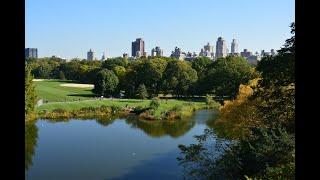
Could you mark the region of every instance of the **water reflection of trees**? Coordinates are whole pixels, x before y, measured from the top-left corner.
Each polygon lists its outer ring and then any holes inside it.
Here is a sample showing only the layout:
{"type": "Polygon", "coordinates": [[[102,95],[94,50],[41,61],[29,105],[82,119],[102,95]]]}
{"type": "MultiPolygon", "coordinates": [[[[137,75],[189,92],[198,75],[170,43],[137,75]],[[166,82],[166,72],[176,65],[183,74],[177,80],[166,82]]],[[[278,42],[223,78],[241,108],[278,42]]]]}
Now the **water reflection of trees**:
{"type": "Polygon", "coordinates": [[[187,120],[167,121],[160,121],[154,122],[156,121],[151,121],[139,120],[137,117],[131,116],[125,120],[127,124],[131,125],[132,128],[136,128],[140,129],[148,135],[148,136],[153,137],[160,137],[168,135],[175,138],[179,137],[183,135],[189,131],[195,125],[195,121],[193,120],[187,120]]]}
{"type": "Polygon", "coordinates": [[[95,121],[99,124],[106,127],[107,126],[112,124],[115,120],[119,118],[119,116],[113,115],[112,116],[108,115],[105,115],[101,116],[91,116],[93,117],[88,116],[84,118],[80,118],[74,119],[67,118],[51,119],[43,119],[50,123],[55,123],[68,122],[72,120],[83,121],[90,121],[94,120],[95,121]]]}
{"type": "Polygon", "coordinates": [[[118,120],[118,116],[102,116],[100,117],[96,117],[95,119],[97,123],[101,125],[106,127],[107,126],[111,125],[117,118],[118,120]]]}
{"type": "Polygon", "coordinates": [[[35,152],[35,148],[37,144],[38,133],[38,129],[34,122],[31,123],[29,122],[25,124],[25,169],[28,170],[31,165],[32,167],[32,160],[35,152]]]}

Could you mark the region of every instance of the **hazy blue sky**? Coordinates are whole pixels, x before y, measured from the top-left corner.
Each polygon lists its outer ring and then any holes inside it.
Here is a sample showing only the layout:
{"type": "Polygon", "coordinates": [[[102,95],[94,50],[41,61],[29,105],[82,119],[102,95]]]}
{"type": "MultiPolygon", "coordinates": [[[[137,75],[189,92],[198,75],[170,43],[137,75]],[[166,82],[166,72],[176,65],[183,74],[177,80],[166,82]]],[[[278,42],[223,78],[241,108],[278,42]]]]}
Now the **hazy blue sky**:
{"type": "Polygon", "coordinates": [[[294,0],[26,0],[26,47],[36,47],[40,57],[56,55],[61,57],[70,58],[77,57],[86,59],[86,53],[91,47],[99,59],[105,50],[107,57],[121,56],[125,52],[131,55],[131,42],[140,37],[145,40],[146,50],[149,55],[152,48],[159,45],[164,51],[164,55],[169,55],[176,45],[184,51],[199,52],[207,42],[214,45],[219,35],[226,39],[229,50],[232,38],[236,38],[238,42],[240,51],[246,48],[253,52],[262,50],[279,49],[290,35],[289,24],[295,20],[295,10],[294,0]]]}

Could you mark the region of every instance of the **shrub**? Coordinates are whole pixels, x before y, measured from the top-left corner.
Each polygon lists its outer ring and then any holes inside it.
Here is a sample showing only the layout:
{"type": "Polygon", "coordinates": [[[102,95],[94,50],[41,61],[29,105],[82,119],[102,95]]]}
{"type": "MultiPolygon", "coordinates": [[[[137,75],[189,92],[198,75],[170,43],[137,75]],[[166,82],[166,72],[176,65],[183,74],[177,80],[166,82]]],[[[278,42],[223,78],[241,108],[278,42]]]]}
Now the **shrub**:
{"type": "Polygon", "coordinates": [[[211,96],[207,94],[205,100],[206,104],[208,105],[212,105],[213,101],[212,96],[211,96]]]}
{"type": "Polygon", "coordinates": [[[84,107],[79,110],[81,111],[89,112],[93,112],[97,109],[93,107],[84,107]]]}
{"type": "Polygon", "coordinates": [[[159,99],[157,98],[156,98],[152,99],[152,101],[150,103],[149,107],[153,110],[157,110],[160,105],[159,99]]]}
{"type": "Polygon", "coordinates": [[[59,108],[55,109],[51,112],[55,113],[59,113],[62,114],[66,112],[66,110],[59,108]]]}

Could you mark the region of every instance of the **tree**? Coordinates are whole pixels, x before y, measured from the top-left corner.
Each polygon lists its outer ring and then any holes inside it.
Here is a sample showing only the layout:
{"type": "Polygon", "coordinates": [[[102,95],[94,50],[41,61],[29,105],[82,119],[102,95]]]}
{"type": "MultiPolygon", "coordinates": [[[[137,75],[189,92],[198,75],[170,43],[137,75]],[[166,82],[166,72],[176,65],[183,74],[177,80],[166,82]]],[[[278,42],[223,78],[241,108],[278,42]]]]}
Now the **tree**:
{"type": "Polygon", "coordinates": [[[225,58],[220,58],[215,61],[212,67],[209,71],[206,80],[206,82],[210,84],[211,88],[217,96],[223,97],[224,96],[229,96],[232,100],[236,97],[238,90],[240,84],[248,84],[249,80],[255,78],[257,75],[254,70],[249,64],[247,60],[242,57],[233,57],[229,56],[225,58]]]}
{"type": "Polygon", "coordinates": [[[150,108],[154,111],[156,111],[160,105],[159,99],[157,98],[153,98],[149,105],[150,108]]]}
{"type": "Polygon", "coordinates": [[[161,88],[161,81],[165,70],[167,65],[167,61],[161,58],[152,58],[154,59],[150,59],[142,60],[142,62],[138,68],[138,73],[137,75],[140,82],[144,82],[144,83],[148,89],[151,96],[157,96],[161,88]]]}
{"type": "Polygon", "coordinates": [[[63,71],[60,71],[59,74],[59,79],[61,80],[65,80],[66,79],[63,71]]]}
{"type": "Polygon", "coordinates": [[[119,80],[119,84],[118,86],[119,90],[124,89],[125,87],[125,80],[126,72],[126,68],[122,66],[114,66],[116,67],[112,67],[114,68],[112,69],[115,74],[118,78],[119,80]]]}
{"type": "Polygon", "coordinates": [[[269,56],[265,58],[264,58],[259,62],[257,66],[257,70],[261,72],[262,79],[261,84],[263,86],[269,86],[272,84],[276,86],[286,86],[294,82],[295,82],[295,27],[295,23],[292,23],[290,27],[291,27],[291,32],[293,36],[289,39],[287,39],[285,44],[284,47],[279,50],[278,51],[278,55],[274,56],[275,57],[269,56]]]}
{"type": "Polygon", "coordinates": [[[138,96],[140,99],[146,99],[148,97],[148,93],[146,88],[144,84],[140,84],[137,90],[138,96]]]}
{"type": "Polygon", "coordinates": [[[71,80],[80,80],[81,74],[80,76],[81,66],[80,61],[75,59],[76,60],[72,60],[69,62],[61,64],[61,71],[63,71],[65,75],[66,79],[71,80]]]}
{"type": "Polygon", "coordinates": [[[195,58],[192,62],[192,68],[196,70],[197,72],[198,78],[201,79],[205,77],[206,75],[207,70],[209,67],[213,62],[210,58],[206,57],[201,57],[203,56],[195,58]]]}
{"type": "Polygon", "coordinates": [[[188,62],[180,61],[169,61],[168,64],[164,73],[164,79],[163,83],[165,87],[164,88],[176,95],[180,96],[181,95],[187,95],[188,93],[189,88],[196,82],[198,78],[197,73],[190,65],[188,62]]]}
{"type": "Polygon", "coordinates": [[[121,66],[126,67],[128,63],[128,60],[124,58],[120,57],[117,57],[113,58],[109,58],[102,63],[102,68],[106,68],[110,70],[111,70],[116,66],[121,66]]]}
{"type": "Polygon", "coordinates": [[[119,82],[118,78],[117,77],[113,72],[113,71],[107,69],[103,69],[97,73],[97,77],[95,82],[94,83],[94,87],[93,92],[98,95],[109,96],[115,93],[115,91],[119,82]]]}
{"type": "Polygon", "coordinates": [[[27,65],[25,69],[25,114],[27,115],[32,112],[33,112],[34,109],[36,104],[37,98],[35,91],[35,88],[33,82],[33,78],[30,71],[31,71],[30,67],[27,65]]]}
{"type": "MultiPolygon", "coordinates": [[[[260,72],[262,77],[259,81],[258,78],[249,85],[241,85],[237,98],[233,101],[226,101],[220,111],[219,119],[215,121],[216,125],[222,126],[227,133],[222,136],[238,140],[226,146],[217,146],[208,145],[205,141],[210,137],[216,138],[214,132],[219,132],[215,126],[215,131],[207,129],[203,135],[197,137],[199,143],[188,146],[180,146],[182,155],[179,159],[186,169],[188,175],[197,177],[199,179],[204,176],[205,179],[240,179],[246,177],[257,179],[294,179],[295,173],[295,132],[294,128],[295,120],[295,89],[294,68],[295,52],[294,48],[295,42],[294,36],[286,41],[285,47],[278,51],[278,55],[265,58],[259,63],[257,68],[260,72]],[[214,156],[221,149],[223,154],[220,157],[214,156]]],[[[291,27],[294,34],[294,22],[291,27]]]]}

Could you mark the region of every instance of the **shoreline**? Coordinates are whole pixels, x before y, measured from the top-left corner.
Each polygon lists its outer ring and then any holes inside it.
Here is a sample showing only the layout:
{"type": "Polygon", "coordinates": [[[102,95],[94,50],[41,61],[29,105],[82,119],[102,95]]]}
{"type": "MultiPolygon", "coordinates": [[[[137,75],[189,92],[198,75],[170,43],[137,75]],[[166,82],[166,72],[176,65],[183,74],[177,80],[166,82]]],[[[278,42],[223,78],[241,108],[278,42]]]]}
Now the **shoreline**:
{"type": "Polygon", "coordinates": [[[26,122],[32,121],[38,119],[64,119],[81,118],[110,117],[112,116],[127,117],[130,115],[135,115],[139,119],[152,122],[155,121],[168,121],[184,119],[190,117],[196,110],[207,109],[219,109],[220,105],[219,103],[215,102],[210,105],[205,104],[205,102],[197,102],[177,100],[160,101],[160,106],[157,110],[153,111],[148,111],[148,103],[152,100],[140,100],[133,99],[129,100],[124,100],[122,103],[121,100],[116,100],[88,101],[83,101],[63,103],[49,103],[38,107],[35,112],[30,115],[26,118],[26,122]],[[131,110],[136,108],[139,108],[143,110],[140,113],[136,114],[131,110]],[[68,106],[64,105],[68,104],[68,106]]]}

